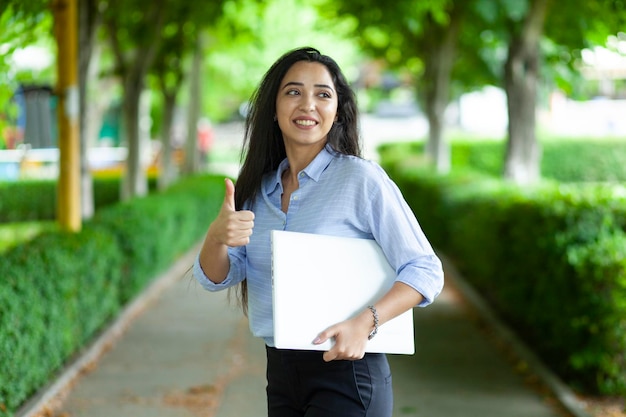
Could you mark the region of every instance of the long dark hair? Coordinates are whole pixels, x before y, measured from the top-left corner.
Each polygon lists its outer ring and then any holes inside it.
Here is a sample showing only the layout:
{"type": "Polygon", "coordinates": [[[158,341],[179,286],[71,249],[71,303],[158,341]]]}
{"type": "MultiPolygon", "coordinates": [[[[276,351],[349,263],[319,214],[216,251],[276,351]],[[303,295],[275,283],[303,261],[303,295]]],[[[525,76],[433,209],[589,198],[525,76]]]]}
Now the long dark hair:
{"type": "MultiPolygon", "coordinates": [[[[274,117],[276,113],[276,99],[282,79],[291,67],[296,63],[302,61],[322,63],[327,69],[334,83],[338,98],[337,119],[327,135],[327,143],[335,150],[343,154],[361,156],[361,147],[358,129],[358,110],[355,95],[335,60],[312,47],[304,47],[289,51],[279,58],[267,71],[257,89],[252,96],[245,124],[245,134],[241,157],[243,163],[235,187],[235,206],[240,211],[246,202],[252,204],[260,188],[264,174],[274,171],[286,156],[282,133],[274,117]]],[[[238,298],[244,311],[247,312],[247,283],[245,279],[239,287],[238,298]]]]}

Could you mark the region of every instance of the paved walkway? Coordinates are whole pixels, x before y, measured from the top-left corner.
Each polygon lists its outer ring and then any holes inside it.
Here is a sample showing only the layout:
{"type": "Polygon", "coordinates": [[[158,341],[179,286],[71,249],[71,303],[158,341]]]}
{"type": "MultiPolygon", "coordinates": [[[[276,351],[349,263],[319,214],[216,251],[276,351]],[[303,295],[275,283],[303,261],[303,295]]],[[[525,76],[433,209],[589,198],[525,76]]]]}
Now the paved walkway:
{"type": "MultiPolygon", "coordinates": [[[[261,417],[265,415],[264,345],[249,334],[247,323],[237,308],[229,304],[224,293],[207,293],[186,272],[194,254],[193,250],[161,277],[125,312],[117,323],[56,382],[42,397],[28,405],[19,416],[94,417],[261,417]]],[[[416,354],[412,356],[390,355],[395,397],[394,417],[544,417],[585,416],[579,409],[567,414],[555,396],[541,384],[547,379],[542,371],[533,373],[533,362],[515,355],[516,349],[500,339],[501,331],[491,325],[484,312],[468,303],[463,283],[446,262],[446,287],[435,303],[427,308],[415,310],[416,354]]]]}

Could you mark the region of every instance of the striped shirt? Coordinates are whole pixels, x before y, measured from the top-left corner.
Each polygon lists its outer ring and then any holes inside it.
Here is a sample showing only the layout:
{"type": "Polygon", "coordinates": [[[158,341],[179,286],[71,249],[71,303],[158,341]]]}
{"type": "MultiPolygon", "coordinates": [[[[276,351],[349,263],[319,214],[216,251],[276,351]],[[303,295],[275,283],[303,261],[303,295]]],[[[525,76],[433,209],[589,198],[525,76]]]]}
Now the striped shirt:
{"type": "Polygon", "coordinates": [[[292,193],[287,213],[281,212],[282,174],[289,165],[287,158],[280,164],[277,170],[264,176],[260,191],[252,205],[246,207],[255,213],[254,229],[248,245],[229,249],[230,269],[227,277],[221,284],[215,284],[206,277],[197,257],[193,269],[194,275],[204,288],[210,291],[218,291],[237,284],[246,278],[248,285],[248,303],[250,328],[253,334],[264,339],[266,344],[273,346],[273,329],[270,231],[281,230],[358,238],[375,239],[382,249],[397,275],[396,280],[405,283],[423,295],[425,300],[418,306],[425,306],[431,303],[443,288],[443,274],[442,265],[422,231],[414,215],[396,186],[381,167],[374,162],[338,153],[327,145],[305,169],[298,173],[299,188],[292,193]]]}

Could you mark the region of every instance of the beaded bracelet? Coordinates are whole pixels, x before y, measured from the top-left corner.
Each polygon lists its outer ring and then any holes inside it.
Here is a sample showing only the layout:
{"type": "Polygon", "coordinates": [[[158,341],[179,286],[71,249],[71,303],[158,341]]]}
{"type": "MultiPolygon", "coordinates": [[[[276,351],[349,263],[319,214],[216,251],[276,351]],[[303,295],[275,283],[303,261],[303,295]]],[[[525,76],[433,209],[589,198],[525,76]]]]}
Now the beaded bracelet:
{"type": "Polygon", "coordinates": [[[378,332],[379,318],[376,308],[372,305],[368,306],[368,307],[371,311],[373,315],[374,324],[374,328],[368,337],[368,340],[371,340],[377,333],[378,332]]]}

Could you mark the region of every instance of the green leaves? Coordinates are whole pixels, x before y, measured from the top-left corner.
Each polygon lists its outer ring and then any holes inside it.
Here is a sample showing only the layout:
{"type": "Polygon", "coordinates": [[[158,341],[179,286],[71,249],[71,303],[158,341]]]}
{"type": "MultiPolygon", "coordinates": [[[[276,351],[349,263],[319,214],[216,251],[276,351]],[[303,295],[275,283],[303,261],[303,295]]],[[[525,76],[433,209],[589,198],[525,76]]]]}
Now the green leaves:
{"type": "Polygon", "coordinates": [[[186,179],[161,193],[104,209],[77,234],[49,232],[3,253],[0,271],[0,357],[11,359],[0,361],[0,416],[12,416],[14,411],[38,389],[48,382],[55,372],[131,299],[154,277],[200,240],[210,220],[218,211],[223,195],[223,177],[202,176],[186,179]]]}
{"type": "MultiPolygon", "coordinates": [[[[621,184],[572,184],[544,183],[534,188],[523,189],[501,181],[479,175],[456,172],[448,176],[437,176],[423,167],[411,168],[388,145],[384,154],[393,158],[385,166],[399,186],[433,245],[451,258],[463,274],[543,360],[572,385],[577,385],[588,392],[623,395],[626,391],[626,192],[621,184]]],[[[410,145],[404,144],[398,154],[404,153],[406,160],[410,145]]]]}
{"type": "Polygon", "coordinates": [[[6,4],[0,12],[0,63],[0,113],[9,117],[0,117],[0,150],[6,146],[3,142],[3,132],[12,125],[17,113],[17,107],[11,101],[19,80],[36,81],[40,82],[44,81],[51,82],[50,73],[38,74],[32,74],[28,71],[20,73],[11,60],[16,49],[38,42],[44,42],[51,39],[52,20],[48,8],[48,2],[44,0],[23,1],[19,0],[4,0],[6,4]]]}

